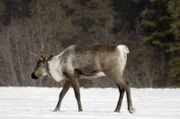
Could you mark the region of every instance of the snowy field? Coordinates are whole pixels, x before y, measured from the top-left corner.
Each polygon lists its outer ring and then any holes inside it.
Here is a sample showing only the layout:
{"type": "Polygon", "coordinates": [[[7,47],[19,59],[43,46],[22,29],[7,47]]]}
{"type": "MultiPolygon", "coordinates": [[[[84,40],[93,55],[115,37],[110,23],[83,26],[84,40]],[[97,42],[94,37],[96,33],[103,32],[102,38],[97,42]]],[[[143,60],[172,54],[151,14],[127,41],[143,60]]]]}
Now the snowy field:
{"type": "Polygon", "coordinates": [[[96,88],[89,89],[85,89],[81,88],[82,104],[84,111],[82,112],[78,112],[75,97],[74,99],[74,94],[72,89],[69,90],[62,103],[60,112],[53,112],[57,102],[60,89],[58,88],[35,88],[31,87],[25,88],[1,87],[0,90],[0,119],[180,119],[180,89],[132,89],[132,97],[134,105],[136,109],[136,114],[131,114],[127,111],[127,107],[126,98],[124,98],[122,108],[120,113],[113,112],[116,106],[119,95],[117,89],[108,88],[106,89],[94,89],[96,88]]]}

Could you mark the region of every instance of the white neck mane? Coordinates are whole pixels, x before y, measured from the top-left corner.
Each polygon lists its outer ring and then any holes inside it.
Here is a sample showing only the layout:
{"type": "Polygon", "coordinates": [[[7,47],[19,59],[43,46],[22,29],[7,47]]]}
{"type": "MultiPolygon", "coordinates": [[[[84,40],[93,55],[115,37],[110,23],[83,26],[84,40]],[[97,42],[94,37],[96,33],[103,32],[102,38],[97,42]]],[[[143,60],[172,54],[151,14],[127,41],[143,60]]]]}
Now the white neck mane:
{"type": "Polygon", "coordinates": [[[64,79],[62,73],[60,61],[60,59],[59,59],[61,54],[60,54],[56,56],[55,56],[49,61],[50,73],[53,78],[58,82],[59,82],[64,79]]]}

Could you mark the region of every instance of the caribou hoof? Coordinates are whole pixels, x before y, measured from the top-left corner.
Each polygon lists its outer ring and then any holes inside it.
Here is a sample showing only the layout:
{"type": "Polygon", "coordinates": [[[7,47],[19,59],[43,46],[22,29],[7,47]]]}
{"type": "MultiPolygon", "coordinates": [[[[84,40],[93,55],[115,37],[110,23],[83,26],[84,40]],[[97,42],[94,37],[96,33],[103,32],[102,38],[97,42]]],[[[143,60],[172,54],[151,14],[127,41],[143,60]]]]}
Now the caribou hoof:
{"type": "Polygon", "coordinates": [[[131,114],[135,113],[136,111],[136,109],[132,106],[128,109],[131,114]]]}
{"type": "Polygon", "coordinates": [[[81,109],[77,111],[82,112],[83,112],[83,109],[81,109]]]}
{"type": "Polygon", "coordinates": [[[57,112],[61,110],[59,108],[55,108],[53,111],[53,112],[57,112]]]}
{"type": "Polygon", "coordinates": [[[117,109],[113,111],[119,113],[121,111],[117,109]]]}

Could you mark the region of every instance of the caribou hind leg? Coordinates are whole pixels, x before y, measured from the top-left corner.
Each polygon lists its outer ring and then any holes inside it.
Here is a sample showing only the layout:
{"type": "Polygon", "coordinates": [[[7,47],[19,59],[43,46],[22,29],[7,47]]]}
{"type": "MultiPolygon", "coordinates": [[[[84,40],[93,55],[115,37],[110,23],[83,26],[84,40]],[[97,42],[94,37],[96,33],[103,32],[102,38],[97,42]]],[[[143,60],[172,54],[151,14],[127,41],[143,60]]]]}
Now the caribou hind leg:
{"type": "Polygon", "coordinates": [[[115,111],[113,112],[120,112],[120,108],[121,108],[124,94],[125,91],[124,88],[120,87],[117,83],[118,90],[119,88],[119,94],[120,92],[119,97],[119,98],[115,111]]]}
{"type": "Polygon", "coordinates": [[[131,93],[129,85],[127,84],[130,84],[126,82],[128,81],[117,81],[117,83],[118,85],[123,87],[125,89],[127,98],[128,110],[131,114],[135,112],[135,108],[133,107],[132,102],[131,93]]]}
{"type": "Polygon", "coordinates": [[[56,107],[54,110],[55,111],[59,111],[60,109],[61,104],[62,100],[67,92],[69,90],[70,86],[69,82],[66,80],[64,84],[63,88],[59,95],[59,99],[56,107]]]}
{"type": "Polygon", "coordinates": [[[128,111],[132,114],[134,111],[135,113],[135,108],[133,107],[132,102],[131,96],[130,87],[128,82],[123,80],[120,72],[118,71],[120,71],[118,67],[114,66],[114,69],[106,70],[104,73],[110,78],[115,81],[115,82],[118,87],[120,95],[115,111],[115,112],[119,112],[122,104],[123,95],[125,95],[122,93],[126,92],[127,100],[128,107],[128,111]]]}

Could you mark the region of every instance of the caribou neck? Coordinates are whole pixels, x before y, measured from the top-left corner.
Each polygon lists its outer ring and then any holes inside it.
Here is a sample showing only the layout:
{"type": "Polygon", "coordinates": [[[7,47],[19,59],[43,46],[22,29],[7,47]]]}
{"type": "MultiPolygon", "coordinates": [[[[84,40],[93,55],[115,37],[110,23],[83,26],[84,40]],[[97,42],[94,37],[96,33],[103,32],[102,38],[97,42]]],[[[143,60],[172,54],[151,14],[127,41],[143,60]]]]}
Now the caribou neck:
{"type": "Polygon", "coordinates": [[[53,57],[52,58],[49,62],[48,60],[48,62],[50,70],[49,73],[51,74],[52,78],[56,80],[57,82],[61,82],[59,81],[63,80],[62,72],[60,63],[59,59],[59,55],[53,57]]]}

